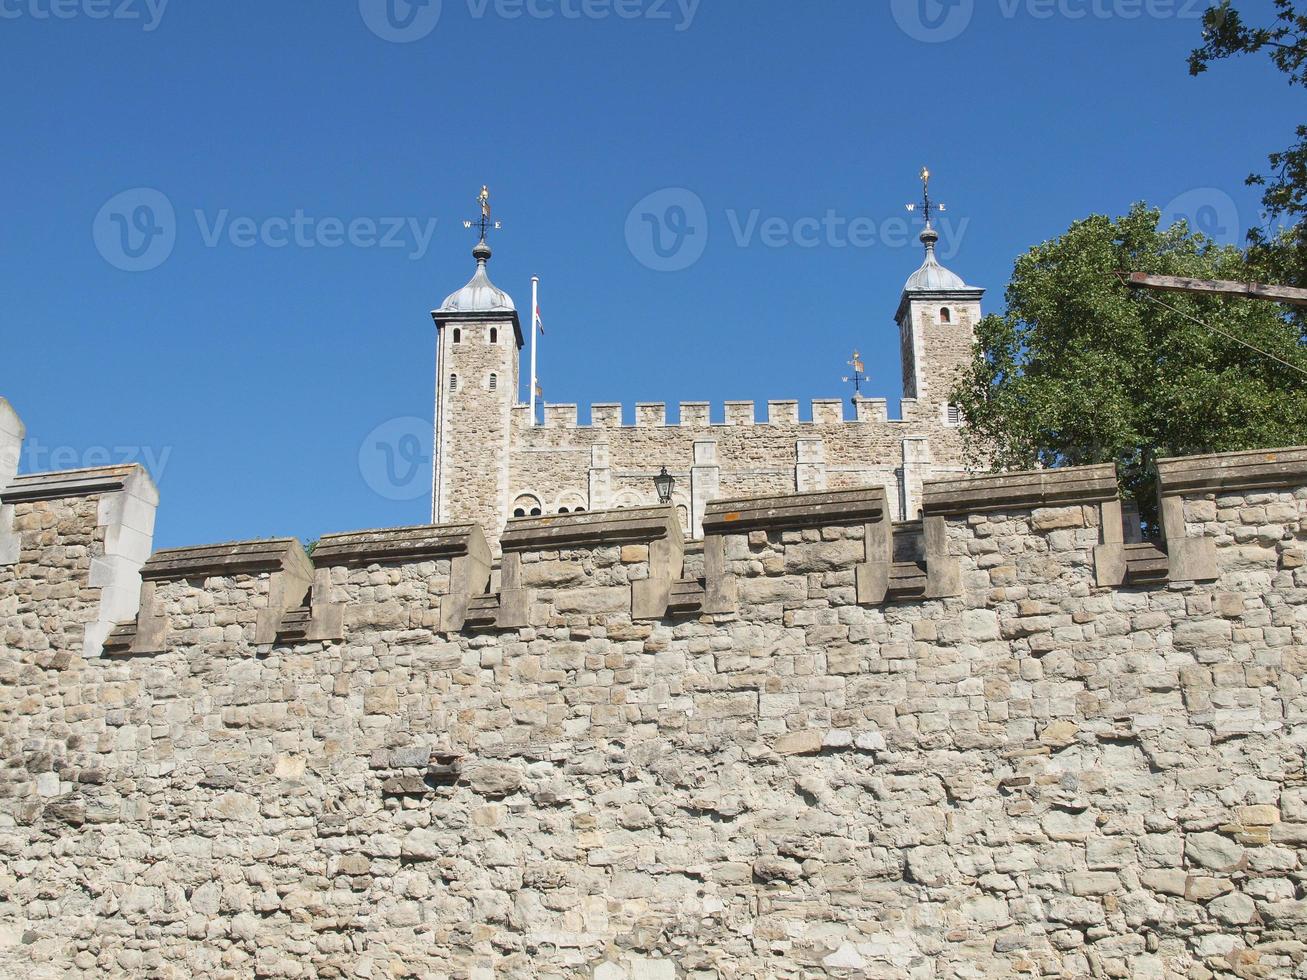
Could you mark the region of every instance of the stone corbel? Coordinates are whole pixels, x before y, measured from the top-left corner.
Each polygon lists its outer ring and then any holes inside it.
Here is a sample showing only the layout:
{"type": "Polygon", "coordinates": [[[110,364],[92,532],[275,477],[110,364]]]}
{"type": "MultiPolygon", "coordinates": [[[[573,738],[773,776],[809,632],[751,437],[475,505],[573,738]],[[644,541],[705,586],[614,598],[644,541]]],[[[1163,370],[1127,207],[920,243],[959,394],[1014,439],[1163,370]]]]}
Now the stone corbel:
{"type": "Polygon", "coordinates": [[[1100,502],[1101,543],[1094,548],[1095,576],[1096,584],[1101,587],[1115,587],[1125,582],[1128,568],[1125,551],[1123,511],[1120,498],[1100,502]]]}
{"type": "Polygon", "coordinates": [[[730,615],[738,612],[738,598],[735,576],[728,571],[725,553],[725,536],[717,534],[705,537],[704,544],[705,596],[703,604],[703,613],[714,615],[730,615]]]}
{"type": "Polygon", "coordinates": [[[856,594],[858,605],[869,606],[881,605],[885,600],[889,589],[891,569],[893,564],[893,541],[892,526],[887,512],[884,519],[864,524],[865,561],[855,567],[856,594]]]}
{"type": "Polygon", "coordinates": [[[672,512],[672,519],[669,523],[665,535],[649,542],[649,578],[632,582],[632,617],[636,620],[659,620],[666,617],[673,587],[679,581],[684,565],[684,540],[679,521],[672,512]]]}
{"type": "Polygon", "coordinates": [[[1160,516],[1168,564],[1168,582],[1203,582],[1216,580],[1219,576],[1215,541],[1210,538],[1191,538],[1186,535],[1184,516],[1184,498],[1177,495],[1165,495],[1160,498],[1160,516]]]}
{"type": "Polygon", "coordinates": [[[501,570],[501,587],[498,616],[495,624],[502,629],[516,629],[530,626],[531,611],[534,599],[534,591],[523,586],[521,554],[514,552],[505,552],[502,557],[501,570]]]}
{"type": "Polygon", "coordinates": [[[938,599],[962,595],[960,561],[956,558],[949,556],[947,548],[947,523],[943,516],[927,516],[922,519],[927,570],[926,598],[938,599]]]}

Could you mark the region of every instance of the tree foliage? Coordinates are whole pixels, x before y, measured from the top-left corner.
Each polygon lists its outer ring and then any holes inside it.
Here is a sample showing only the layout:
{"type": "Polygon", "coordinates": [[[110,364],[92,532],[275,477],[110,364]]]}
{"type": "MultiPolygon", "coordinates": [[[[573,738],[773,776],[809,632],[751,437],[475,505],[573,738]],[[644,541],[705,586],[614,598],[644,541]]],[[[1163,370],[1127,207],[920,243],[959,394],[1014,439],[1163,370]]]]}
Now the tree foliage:
{"type": "Polygon", "coordinates": [[[1127,288],[1118,274],[1124,270],[1212,279],[1240,279],[1246,270],[1243,254],[1237,248],[1215,245],[1182,223],[1159,229],[1160,212],[1138,204],[1126,216],[1114,219],[1099,214],[1075,223],[1064,236],[1036,247],[1018,259],[1006,295],[1007,313],[985,317],[977,327],[978,342],[972,364],[953,392],[969,423],[965,431],[970,462],[1002,469],[1115,462],[1121,465],[1124,493],[1137,499],[1147,517],[1154,502],[1154,462],[1157,457],[1301,443],[1307,436],[1307,376],[1230,339],[1234,336],[1307,371],[1307,356],[1298,327],[1275,304],[1184,294],[1155,294],[1127,288]]]}
{"type": "MultiPolygon", "coordinates": [[[[1296,141],[1290,148],[1269,155],[1270,175],[1249,175],[1247,184],[1264,187],[1262,202],[1267,223],[1283,219],[1285,227],[1275,233],[1255,226],[1249,233],[1249,270],[1272,281],[1307,287],[1307,152],[1307,124],[1296,127],[1296,141]]],[[[1307,87],[1307,15],[1296,11],[1296,0],[1275,0],[1275,18],[1270,26],[1249,27],[1231,1],[1225,0],[1204,12],[1203,44],[1191,53],[1188,65],[1193,76],[1207,71],[1211,62],[1240,55],[1266,53],[1275,67],[1285,74],[1291,87],[1307,87]]]]}

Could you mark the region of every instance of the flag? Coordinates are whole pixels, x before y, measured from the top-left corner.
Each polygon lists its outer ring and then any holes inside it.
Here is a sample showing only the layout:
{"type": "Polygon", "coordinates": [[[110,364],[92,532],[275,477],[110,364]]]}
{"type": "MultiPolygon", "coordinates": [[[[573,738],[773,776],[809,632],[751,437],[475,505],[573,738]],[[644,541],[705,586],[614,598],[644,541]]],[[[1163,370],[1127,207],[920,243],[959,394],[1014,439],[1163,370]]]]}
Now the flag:
{"type": "Polygon", "coordinates": [[[540,311],[538,304],[535,309],[535,317],[536,325],[542,337],[545,332],[540,311]]]}

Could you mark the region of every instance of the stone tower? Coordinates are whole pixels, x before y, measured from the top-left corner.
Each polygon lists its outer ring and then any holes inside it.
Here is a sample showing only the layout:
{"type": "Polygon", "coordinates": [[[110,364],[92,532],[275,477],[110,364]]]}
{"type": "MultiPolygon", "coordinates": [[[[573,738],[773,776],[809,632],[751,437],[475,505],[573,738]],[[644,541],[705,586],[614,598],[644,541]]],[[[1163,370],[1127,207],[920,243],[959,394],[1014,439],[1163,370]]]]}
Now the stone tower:
{"type": "Polygon", "coordinates": [[[934,250],[939,238],[928,219],[920,238],[925,250],[924,263],[905,283],[896,315],[901,340],[904,399],[916,399],[919,412],[936,415],[943,426],[957,426],[960,422],[955,409],[949,405],[949,395],[958,374],[970,361],[976,323],[980,320],[983,289],[970,286],[938,262],[934,250]]]}
{"type": "Polygon", "coordinates": [[[524,341],[513,299],[489,280],[487,265],[493,253],[484,238],[484,226],[482,238],[472,251],[477,267],[469,283],[451,295],[432,314],[437,330],[437,358],[432,519],[435,524],[473,522],[496,532],[505,524],[509,482],[511,417],[518,390],[519,353],[524,341]]]}

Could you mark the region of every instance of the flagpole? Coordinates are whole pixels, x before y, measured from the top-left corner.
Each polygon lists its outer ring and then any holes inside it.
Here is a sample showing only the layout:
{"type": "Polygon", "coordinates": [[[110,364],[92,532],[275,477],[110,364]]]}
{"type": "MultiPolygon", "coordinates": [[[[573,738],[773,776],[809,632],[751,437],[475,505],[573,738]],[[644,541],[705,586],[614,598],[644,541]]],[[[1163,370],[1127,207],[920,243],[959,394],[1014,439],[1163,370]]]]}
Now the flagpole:
{"type": "Polygon", "coordinates": [[[538,307],[539,276],[532,276],[532,303],[531,312],[532,318],[530,364],[530,394],[529,399],[531,424],[534,428],[537,424],[536,396],[537,386],[537,364],[536,351],[537,347],[538,307]]]}

